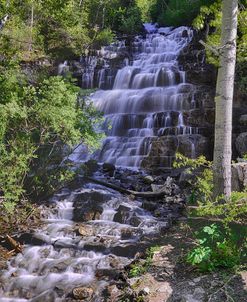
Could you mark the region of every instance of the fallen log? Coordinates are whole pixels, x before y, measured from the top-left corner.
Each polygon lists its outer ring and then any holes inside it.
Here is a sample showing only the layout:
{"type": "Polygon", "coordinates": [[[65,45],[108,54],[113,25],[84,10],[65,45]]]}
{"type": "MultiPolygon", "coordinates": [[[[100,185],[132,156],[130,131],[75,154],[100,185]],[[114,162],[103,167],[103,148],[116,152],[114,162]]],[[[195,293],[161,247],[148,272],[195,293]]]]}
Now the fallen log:
{"type": "Polygon", "coordinates": [[[145,192],[140,192],[126,189],[111,183],[106,182],[101,180],[92,178],[90,177],[86,177],[86,180],[93,182],[97,184],[104,185],[102,186],[108,187],[117,191],[124,194],[132,195],[136,197],[151,198],[163,197],[167,192],[166,190],[162,190],[158,192],[153,192],[149,191],[145,192]]]}
{"type": "Polygon", "coordinates": [[[9,252],[13,252],[18,253],[22,252],[23,248],[21,244],[8,235],[6,235],[6,241],[10,244],[11,248],[12,248],[14,249],[11,251],[9,252]]]}

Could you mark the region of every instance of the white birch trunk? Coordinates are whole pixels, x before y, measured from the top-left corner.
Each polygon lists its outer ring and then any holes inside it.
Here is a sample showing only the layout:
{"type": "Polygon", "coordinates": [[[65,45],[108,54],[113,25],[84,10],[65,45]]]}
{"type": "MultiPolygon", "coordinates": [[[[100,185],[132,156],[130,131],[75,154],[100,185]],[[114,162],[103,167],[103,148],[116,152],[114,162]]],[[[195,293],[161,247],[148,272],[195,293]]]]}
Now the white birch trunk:
{"type": "Polygon", "coordinates": [[[214,178],[214,197],[223,194],[227,197],[229,197],[231,193],[231,166],[232,144],[232,106],[233,100],[234,80],[236,56],[236,46],[237,26],[238,0],[223,0],[222,9],[223,14],[222,19],[221,44],[220,57],[220,66],[218,72],[215,102],[216,111],[215,124],[214,158],[213,160],[214,178]]]}
{"type": "Polygon", "coordinates": [[[34,15],[34,6],[32,3],[31,9],[31,13],[30,28],[30,40],[29,47],[29,51],[32,51],[32,47],[33,39],[32,41],[33,31],[34,15]]]}

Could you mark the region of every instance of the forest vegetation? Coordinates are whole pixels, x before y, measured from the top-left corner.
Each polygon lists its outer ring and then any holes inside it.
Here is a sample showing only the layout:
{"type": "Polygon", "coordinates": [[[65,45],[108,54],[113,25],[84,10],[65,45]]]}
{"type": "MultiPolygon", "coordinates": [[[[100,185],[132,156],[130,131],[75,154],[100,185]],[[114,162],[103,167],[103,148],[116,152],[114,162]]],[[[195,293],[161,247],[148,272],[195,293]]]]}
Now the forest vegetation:
{"type": "MultiPolygon", "coordinates": [[[[5,223],[12,215],[18,206],[46,198],[63,185],[64,182],[72,179],[74,174],[65,164],[61,164],[63,158],[80,142],[84,142],[94,148],[101,137],[100,133],[95,132],[95,125],[101,121],[101,114],[94,109],[87,96],[90,91],[81,91],[71,76],[64,77],[56,76],[55,67],[64,60],[77,59],[88,51],[113,42],[117,38],[130,37],[143,31],[143,22],[156,22],[161,26],[177,26],[184,25],[193,26],[196,30],[204,32],[206,43],[218,51],[220,46],[221,24],[222,19],[221,0],[68,0],[8,0],[0,0],[0,92],[0,211],[5,214],[5,223]]],[[[193,189],[193,199],[199,207],[199,214],[221,217],[228,229],[233,220],[242,223],[247,211],[246,206],[247,192],[233,193],[227,206],[212,199],[212,176],[209,162],[201,158],[196,161],[191,161],[179,155],[177,163],[193,169],[206,165],[207,169],[199,175],[193,189]],[[239,199],[243,207],[235,206],[240,204],[239,199]]],[[[240,262],[236,254],[236,245],[231,240],[231,230],[225,234],[217,247],[208,238],[188,258],[191,263],[198,264],[201,270],[211,270],[225,265],[231,267],[240,262]],[[221,263],[218,255],[223,253],[226,260],[230,257],[229,263],[221,263]],[[207,267],[209,257],[215,257],[211,263],[212,267],[207,267]],[[204,245],[210,242],[210,247],[204,245]]],[[[239,6],[237,48],[236,86],[241,94],[247,95],[247,0],[241,0],[239,6]]],[[[207,61],[217,67],[219,63],[216,55],[207,48],[207,61]]],[[[220,237],[218,229],[213,226],[206,230],[207,235],[220,237]]]]}

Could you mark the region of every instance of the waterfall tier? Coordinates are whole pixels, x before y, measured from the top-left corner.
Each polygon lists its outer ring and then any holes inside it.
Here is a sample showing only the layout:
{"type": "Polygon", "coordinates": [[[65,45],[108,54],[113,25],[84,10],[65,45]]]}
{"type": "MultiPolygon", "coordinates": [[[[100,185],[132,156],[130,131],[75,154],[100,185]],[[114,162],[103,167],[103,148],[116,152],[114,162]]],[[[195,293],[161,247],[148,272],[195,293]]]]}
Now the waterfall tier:
{"type": "MultiPolygon", "coordinates": [[[[191,136],[190,141],[191,156],[195,156],[195,140],[203,130],[188,123],[187,112],[200,106],[197,96],[197,87],[192,84],[186,83],[186,72],[179,67],[178,58],[180,53],[191,41],[193,37],[193,31],[188,27],[170,28],[161,28],[157,31],[154,27],[146,26],[150,32],[144,37],[136,37],[133,43],[133,60],[127,65],[118,70],[112,90],[98,90],[92,97],[95,107],[104,113],[106,119],[105,128],[107,136],[99,156],[99,161],[112,163],[120,166],[139,167],[143,165],[151,154],[154,148],[153,144],[157,144],[157,137],[174,136],[174,140],[178,141],[178,136],[184,135],[191,136]]],[[[157,165],[170,166],[172,158],[178,146],[167,152],[162,152],[154,157],[157,165]]]]}

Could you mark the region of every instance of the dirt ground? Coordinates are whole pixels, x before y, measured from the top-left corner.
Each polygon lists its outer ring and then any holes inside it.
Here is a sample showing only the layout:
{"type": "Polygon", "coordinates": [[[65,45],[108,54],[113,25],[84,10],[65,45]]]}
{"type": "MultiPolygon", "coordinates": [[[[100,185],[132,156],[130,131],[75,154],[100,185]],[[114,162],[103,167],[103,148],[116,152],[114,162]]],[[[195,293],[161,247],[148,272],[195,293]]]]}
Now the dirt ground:
{"type": "Polygon", "coordinates": [[[192,229],[185,223],[179,223],[172,227],[163,238],[159,251],[155,252],[152,263],[147,273],[136,279],[136,284],[133,279],[134,288],[138,291],[144,290],[146,296],[144,301],[155,302],[223,302],[228,301],[247,302],[247,271],[242,269],[239,272],[223,270],[216,273],[203,274],[198,271],[189,265],[185,263],[184,259],[189,249],[193,244],[192,229]]]}

